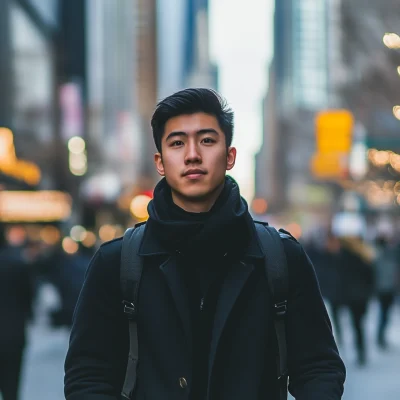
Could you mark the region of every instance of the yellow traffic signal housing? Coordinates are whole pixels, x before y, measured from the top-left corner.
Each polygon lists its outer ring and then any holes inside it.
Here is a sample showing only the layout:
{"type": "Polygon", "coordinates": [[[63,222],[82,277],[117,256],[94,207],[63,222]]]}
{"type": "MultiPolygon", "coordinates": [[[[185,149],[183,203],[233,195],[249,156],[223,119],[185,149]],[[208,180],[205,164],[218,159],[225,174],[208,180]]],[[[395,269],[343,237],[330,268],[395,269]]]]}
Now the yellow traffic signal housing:
{"type": "Polygon", "coordinates": [[[316,146],[317,152],[313,155],[310,165],[313,176],[319,179],[340,179],[348,176],[348,160],[352,145],[352,139],[354,123],[354,119],[353,115],[349,110],[330,110],[319,112],[316,117],[315,122],[316,146]]]}
{"type": "Polygon", "coordinates": [[[324,111],[317,114],[315,122],[316,134],[316,145],[318,153],[343,152],[350,152],[351,148],[354,123],[354,118],[351,112],[344,110],[331,110],[327,111],[324,111]]]}

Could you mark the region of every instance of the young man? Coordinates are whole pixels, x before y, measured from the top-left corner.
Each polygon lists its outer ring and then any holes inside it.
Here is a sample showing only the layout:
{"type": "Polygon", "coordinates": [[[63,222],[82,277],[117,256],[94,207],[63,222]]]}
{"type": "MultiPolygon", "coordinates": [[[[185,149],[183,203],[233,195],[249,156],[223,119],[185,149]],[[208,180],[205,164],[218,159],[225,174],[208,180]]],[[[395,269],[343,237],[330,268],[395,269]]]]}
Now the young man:
{"type": "MultiPolygon", "coordinates": [[[[156,186],[139,252],[144,262],[138,297],[138,314],[137,321],[139,352],[136,388],[133,399],[245,400],[279,399],[276,368],[277,340],[274,329],[274,314],[264,267],[265,254],[246,204],[235,181],[224,174],[235,166],[236,149],[231,146],[233,130],[233,114],[219,94],[207,89],[186,89],[170,96],[158,104],[152,119],[153,135],[158,152],[155,156],[155,165],[159,174],[164,177],[156,186]]],[[[67,400],[113,400],[119,398],[125,377],[129,347],[128,323],[123,313],[120,285],[120,271],[122,240],[117,239],[101,246],[91,262],[76,310],[66,362],[65,393],[67,400]]],[[[342,397],[345,370],[337,349],[312,265],[300,245],[289,237],[282,240],[289,270],[289,288],[286,323],[290,391],[297,400],[336,400],[342,397]]]]}

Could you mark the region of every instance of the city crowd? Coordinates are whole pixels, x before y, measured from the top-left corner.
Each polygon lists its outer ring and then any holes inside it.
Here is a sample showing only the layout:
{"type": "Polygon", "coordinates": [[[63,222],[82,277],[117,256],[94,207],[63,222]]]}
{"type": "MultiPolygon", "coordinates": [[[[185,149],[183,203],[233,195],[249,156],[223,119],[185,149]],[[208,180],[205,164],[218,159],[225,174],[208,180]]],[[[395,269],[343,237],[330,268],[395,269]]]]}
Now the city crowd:
{"type": "MultiPolygon", "coordinates": [[[[0,237],[0,319],[5,322],[0,331],[0,390],[4,400],[13,400],[17,398],[24,352],[26,347],[26,326],[36,318],[33,311],[38,291],[43,283],[51,283],[57,291],[60,299],[60,307],[51,311],[48,316],[50,324],[54,327],[71,326],[74,308],[84,279],[84,274],[95,249],[88,249],[82,246],[75,254],[68,254],[59,246],[45,247],[38,241],[19,241],[17,228],[9,231],[11,236],[2,231],[0,237]]],[[[379,319],[376,323],[376,343],[382,351],[390,347],[386,334],[400,284],[400,245],[391,235],[377,235],[373,242],[367,242],[360,237],[341,237],[329,233],[314,239],[302,240],[306,250],[314,265],[323,297],[329,306],[336,339],[340,347],[343,341],[342,310],[348,310],[351,320],[358,365],[363,366],[368,360],[365,319],[370,301],[376,298],[379,304],[379,319]]]]}
{"type": "Polygon", "coordinates": [[[74,309],[83,282],[86,269],[92,254],[91,250],[82,247],[74,254],[68,254],[62,249],[61,244],[46,246],[39,240],[29,240],[25,237],[23,228],[15,226],[11,229],[5,229],[0,226],[0,318],[2,322],[0,332],[0,392],[2,400],[14,400],[18,399],[24,356],[27,345],[27,326],[35,321],[35,306],[38,300],[40,289],[43,284],[51,284],[58,294],[59,302],[59,307],[48,310],[48,322],[54,328],[71,326],[74,309]]]}
{"type": "Polygon", "coordinates": [[[338,236],[330,232],[315,239],[309,239],[305,245],[315,268],[322,294],[329,306],[336,339],[339,345],[343,342],[342,311],[347,310],[350,316],[354,337],[358,365],[363,367],[367,362],[368,350],[366,344],[366,334],[365,319],[370,301],[375,297],[379,304],[379,318],[376,322],[375,340],[378,347],[383,350],[388,348],[387,332],[392,309],[395,304],[400,285],[400,245],[391,234],[377,234],[372,242],[367,242],[360,236],[338,236]]]}

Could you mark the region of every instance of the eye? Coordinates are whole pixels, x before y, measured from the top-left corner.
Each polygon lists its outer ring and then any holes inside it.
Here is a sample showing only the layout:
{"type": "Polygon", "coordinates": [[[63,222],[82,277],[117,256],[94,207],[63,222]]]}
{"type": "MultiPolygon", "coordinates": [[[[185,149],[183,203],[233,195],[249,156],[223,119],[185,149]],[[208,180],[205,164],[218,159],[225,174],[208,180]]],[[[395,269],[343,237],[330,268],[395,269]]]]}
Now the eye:
{"type": "Polygon", "coordinates": [[[183,145],[183,142],[181,140],[177,140],[171,143],[171,147],[177,147],[183,145]]]}
{"type": "Polygon", "coordinates": [[[206,138],[204,138],[202,142],[206,144],[210,144],[215,143],[215,140],[210,137],[206,138]]]}

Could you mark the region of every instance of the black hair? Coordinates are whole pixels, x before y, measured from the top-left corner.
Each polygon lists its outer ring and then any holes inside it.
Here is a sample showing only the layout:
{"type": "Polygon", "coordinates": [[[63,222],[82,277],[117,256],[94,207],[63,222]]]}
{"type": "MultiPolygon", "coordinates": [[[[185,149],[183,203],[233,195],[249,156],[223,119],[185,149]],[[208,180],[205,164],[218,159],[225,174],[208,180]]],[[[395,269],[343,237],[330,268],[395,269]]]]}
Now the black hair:
{"type": "Polygon", "coordinates": [[[164,132],[165,125],[169,119],[177,116],[201,112],[215,116],[225,136],[226,144],[227,148],[231,145],[233,136],[234,122],[234,113],[222,96],[214,90],[205,88],[187,88],[168,96],[157,104],[156,108],[151,120],[151,124],[154,141],[158,151],[161,153],[161,143],[164,132]]]}

